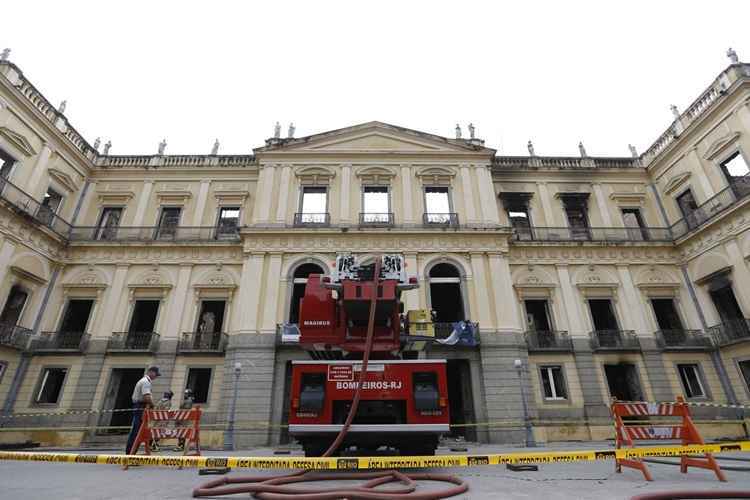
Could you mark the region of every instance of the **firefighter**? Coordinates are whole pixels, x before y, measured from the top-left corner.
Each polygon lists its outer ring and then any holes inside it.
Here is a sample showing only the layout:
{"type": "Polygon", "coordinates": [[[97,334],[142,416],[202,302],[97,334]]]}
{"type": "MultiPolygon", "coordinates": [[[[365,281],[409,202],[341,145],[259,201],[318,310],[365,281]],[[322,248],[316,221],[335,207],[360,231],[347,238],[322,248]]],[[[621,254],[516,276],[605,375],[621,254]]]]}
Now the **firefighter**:
{"type": "MultiPolygon", "coordinates": [[[[169,390],[164,392],[162,397],[159,402],[157,402],[154,408],[156,410],[170,410],[172,404],[173,392],[169,390]]],[[[159,439],[152,439],[150,445],[151,451],[160,451],[159,439]]],[[[165,423],[164,422],[160,423],[156,423],[152,424],[152,428],[165,427],[165,423]]]]}
{"type": "Polygon", "coordinates": [[[132,427],[127,441],[126,454],[130,454],[141,425],[141,422],[144,409],[153,407],[153,402],[151,392],[152,381],[161,375],[158,366],[152,366],[147,369],[145,376],[137,382],[133,391],[131,398],[133,405],[133,410],[132,427]]]}
{"type": "MultiPolygon", "coordinates": [[[[190,388],[186,388],[184,392],[183,401],[179,409],[186,410],[192,409],[193,404],[194,400],[194,396],[193,392],[190,388]]],[[[184,451],[186,444],[186,438],[178,438],[178,444],[173,451],[184,451]]],[[[176,425],[179,426],[183,426],[178,422],[176,425]]]]}

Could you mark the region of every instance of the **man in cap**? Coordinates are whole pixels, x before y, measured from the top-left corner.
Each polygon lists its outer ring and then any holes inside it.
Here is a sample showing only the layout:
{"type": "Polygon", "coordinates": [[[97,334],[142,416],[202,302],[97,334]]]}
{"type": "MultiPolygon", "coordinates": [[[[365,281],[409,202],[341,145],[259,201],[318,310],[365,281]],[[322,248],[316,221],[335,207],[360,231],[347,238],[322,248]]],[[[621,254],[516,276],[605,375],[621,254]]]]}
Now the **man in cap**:
{"type": "Polygon", "coordinates": [[[126,454],[133,453],[138,450],[131,450],[140,428],[144,408],[154,408],[154,403],[152,397],[152,381],[161,375],[157,366],[152,366],[147,369],[145,376],[137,382],[131,397],[133,405],[133,411],[132,426],[127,443],[126,454]]]}

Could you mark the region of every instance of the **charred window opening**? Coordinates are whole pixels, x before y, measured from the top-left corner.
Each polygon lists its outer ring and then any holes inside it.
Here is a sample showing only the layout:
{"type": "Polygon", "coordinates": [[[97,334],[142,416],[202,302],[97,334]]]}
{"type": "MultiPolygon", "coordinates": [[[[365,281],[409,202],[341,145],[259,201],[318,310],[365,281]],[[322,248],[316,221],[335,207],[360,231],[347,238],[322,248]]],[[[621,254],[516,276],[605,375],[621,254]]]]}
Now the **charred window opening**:
{"type": "Polygon", "coordinates": [[[547,300],[525,300],[524,302],[527,315],[527,322],[529,330],[534,331],[548,332],[552,330],[549,312],[549,305],[547,300]]]}
{"type": "Polygon", "coordinates": [[[60,326],[60,348],[75,348],[79,346],[83,334],[86,330],[89,320],[90,314],[95,300],[89,299],[70,299],[67,305],[60,326]]]}
{"type": "Polygon", "coordinates": [[[649,240],[649,234],[641,213],[640,209],[636,208],[624,208],[622,210],[623,222],[628,231],[628,235],[631,240],[649,240]]]}
{"type": "Polygon", "coordinates": [[[8,179],[16,162],[14,158],[6,152],[0,148],[0,178],[4,179],[8,179]]]}
{"type": "Polygon", "coordinates": [[[156,324],[160,302],[159,300],[136,300],[134,305],[126,340],[126,344],[129,348],[136,349],[147,349],[150,345],[156,324]]]}
{"type": "Polygon", "coordinates": [[[662,299],[651,299],[652,305],[658,325],[660,330],[667,330],[672,331],[683,330],[683,326],[680,318],[674,303],[674,299],[668,298],[664,298],[662,299]]]}
{"type": "Polygon", "coordinates": [[[0,328],[10,331],[19,323],[25,307],[28,298],[28,294],[24,289],[17,285],[13,285],[10,291],[2,312],[0,315],[0,328]]]}
{"type": "Polygon", "coordinates": [[[632,364],[626,363],[619,363],[621,364],[604,365],[605,375],[607,380],[609,391],[611,396],[621,401],[643,401],[643,396],[636,367],[632,364]]]}
{"type": "Polygon", "coordinates": [[[595,331],[610,331],[619,329],[616,317],[613,308],[612,301],[609,299],[589,299],[588,302],[595,331]]]}
{"type": "Polygon", "coordinates": [[[677,368],[684,391],[687,398],[705,398],[706,396],[699,367],[697,364],[691,363],[689,364],[678,364],[677,368]]]}
{"type": "Polygon", "coordinates": [[[459,272],[455,266],[445,263],[441,263],[433,266],[429,273],[429,285],[431,303],[431,307],[436,316],[435,321],[439,323],[447,323],[465,320],[465,314],[461,288],[461,280],[459,272]]]}
{"type": "Polygon", "coordinates": [[[502,202],[507,213],[511,227],[514,229],[515,237],[520,240],[528,240],[533,239],[531,228],[532,225],[529,207],[529,203],[532,193],[501,193],[502,202]]]}
{"type": "Polygon", "coordinates": [[[191,390],[193,394],[193,402],[196,404],[207,404],[209,399],[209,392],[212,372],[212,368],[189,368],[185,388],[191,390]]]}
{"type": "Polygon", "coordinates": [[[37,393],[35,397],[35,403],[40,404],[57,404],[61,395],[63,386],[68,370],[67,368],[47,368],[42,373],[37,393]]]}
{"type": "MultiPolygon", "coordinates": [[[[107,390],[104,396],[103,410],[128,410],[132,408],[132,393],[136,384],[143,376],[144,372],[144,368],[113,368],[107,390]]],[[[129,427],[132,419],[132,411],[121,411],[117,412],[102,412],[100,421],[102,426],[123,427],[129,427]]],[[[129,432],[127,430],[121,429],[103,431],[103,432],[120,434],[129,432]]]]}
{"type": "Polygon", "coordinates": [[[219,214],[217,224],[217,232],[216,237],[219,239],[229,237],[234,237],[236,231],[239,226],[240,211],[240,207],[221,207],[219,210],[219,214]]]}
{"type": "Polygon", "coordinates": [[[560,194],[570,231],[570,235],[572,239],[590,239],[589,223],[588,218],[588,193],[582,194],[578,193],[572,194],[560,194]]]}
{"type": "Polygon", "coordinates": [[[310,274],[324,274],[323,268],[316,264],[309,263],[298,266],[293,275],[293,285],[289,316],[289,323],[299,323],[299,318],[300,302],[305,292],[305,288],[307,283],[307,279],[310,274]]]}
{"type": "Polygon", "coordinates": [[[738,362],[738,366],[741,373],[747,389],[750,393],[750,360],[744,360],[738,362]]]}
{"type": "Polygon", "coordinates": [[[694,211],[698,209],[698,205],[692,192],[689,188],[688,190],[676,197],[676,201],[679,208],[683,216],[690,222],[691,218],[690,217],[694,211]]]}
{"type": "Polygon", "coordinates": [[[156,239],[173,239],[176,237],[180,219],[181,211],[181,207],[163,207],[159,219],[156,235],[156,239]]]}
{"type": "Polygon", "coordinates": [[[112,240],[116,238],[117,234],[117,228],[119,227],[122,215],[123,209],[122,207],[105,207],[103,210],[97,225],[97,231],[95,237],[98,240],[112,240]]]}

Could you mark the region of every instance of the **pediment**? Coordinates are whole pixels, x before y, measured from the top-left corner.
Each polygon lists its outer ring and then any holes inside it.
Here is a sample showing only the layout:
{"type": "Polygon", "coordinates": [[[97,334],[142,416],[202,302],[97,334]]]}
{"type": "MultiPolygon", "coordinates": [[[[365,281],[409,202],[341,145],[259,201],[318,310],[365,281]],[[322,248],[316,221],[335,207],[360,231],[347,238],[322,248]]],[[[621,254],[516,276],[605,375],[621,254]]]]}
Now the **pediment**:
{"type": "Polygon", "coordinates": [[[22,135],[6,127],[0,127],[0,135],[9,142],[23,154],[26,156],[32,156],[36,154],[36,152],[29,141],[22,135]]]}
{"type": "Polygon", "coordinates": [[[322,153],[341,154],[386,153],[409,154],[490,152],[494,151],[461,139],[452,139],[378,122],[372,122],[364,124],[306,137],[293,139],[270,139],[266,147],[257,149],[256,152],[322,153]]]}
{"type": "Polygon", "coordinates": [[[674,176],[670,178],[665,187],[665,193],[670,194],[677,190],[679,187],[691,177],[691,172],[684,172],[674,176]]]}
{"type": "Polygon", "coordinates": [[[70,192],[74,192],[76,189],[76,184],[72,177],[64,172],[58,169],[54,168],[49,168],[48,172],[51,177],[60,184],[67,190],[70,192]]]}
{"type": "Polygon", "coordinates": [[[733,132],[735,133],[728,134],[716,140],[712,143],[704,154],[704,159],[709,160],[713,160],[717,156],[722,153],[725,148],[734,144],[738,140],[740,136],[740,132],[733,132]]]}

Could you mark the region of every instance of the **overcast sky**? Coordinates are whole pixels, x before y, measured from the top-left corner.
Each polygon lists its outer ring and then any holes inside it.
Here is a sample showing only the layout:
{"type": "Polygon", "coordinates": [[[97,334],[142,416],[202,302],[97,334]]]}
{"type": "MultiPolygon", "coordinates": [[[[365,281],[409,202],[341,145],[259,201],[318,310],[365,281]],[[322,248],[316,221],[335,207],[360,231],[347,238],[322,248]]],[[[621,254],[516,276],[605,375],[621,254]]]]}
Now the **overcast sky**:
{"type": "Polygon", "coordinates": [[[289,122],[294,121],[299,137],[374,120],[451,137],[456,123],[475,123],[477,135],[503,154],[526,154],[526,140],[533,139],[537,154],[578,154],[577,143],[582,139],[590,155],[628,155],[629,141],[642,151],[671,123],[670,103],[684,110],[728,64],[726,49],[733,46],[743,61],[750,62],[750,1],[545,2],[393,1],[165,2],[103,2],[27,0],[2,4],[0,46],[12,48],[11,58],[53,104],[68,100],[66,116],[92,144],[96,136],[113,141],[112,154],[153,154],[163,136],[168,140],[167,153],[208,153],[216,137],[221,141],[221,153],[245,154],[272,135],[274,122],[281,121],[284,136],[289,122]]]}

